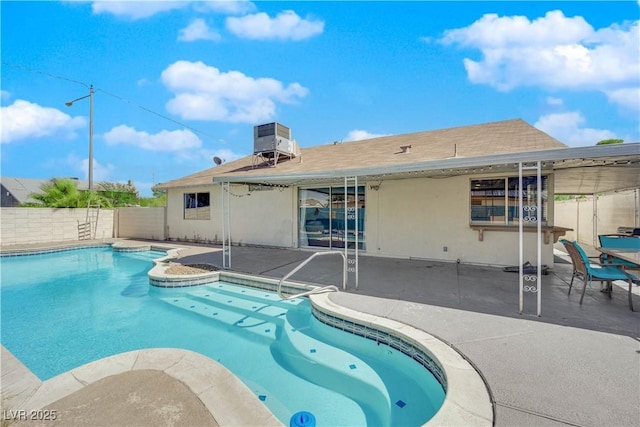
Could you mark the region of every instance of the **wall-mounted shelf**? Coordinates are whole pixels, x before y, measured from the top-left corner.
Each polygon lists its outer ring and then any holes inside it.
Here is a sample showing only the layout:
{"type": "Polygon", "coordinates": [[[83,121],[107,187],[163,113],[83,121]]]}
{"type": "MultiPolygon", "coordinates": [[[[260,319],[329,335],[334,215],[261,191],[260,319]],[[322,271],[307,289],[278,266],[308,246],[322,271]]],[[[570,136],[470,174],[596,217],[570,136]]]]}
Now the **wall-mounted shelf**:
{"type": "MultiPolygon", "coordinates": [[[[519,232],[519,227],[516,225],[486,225],[474,224],[469,226],[473,230],[478,231],[478,240],[483,242],[485,231],[498,232],[519,232]]],[[[553,237],[553,243],[557,242],[559,238],[565,235],[567,231],[571,231],[573,229],[555,226],[542,226],[541,228],[544,238],[544,244],[549,244],[551,241],[551,237],[553,237]]],[[[524,232],[537,232],[537,226],[527,226],[522,228],[524,232]]]]}

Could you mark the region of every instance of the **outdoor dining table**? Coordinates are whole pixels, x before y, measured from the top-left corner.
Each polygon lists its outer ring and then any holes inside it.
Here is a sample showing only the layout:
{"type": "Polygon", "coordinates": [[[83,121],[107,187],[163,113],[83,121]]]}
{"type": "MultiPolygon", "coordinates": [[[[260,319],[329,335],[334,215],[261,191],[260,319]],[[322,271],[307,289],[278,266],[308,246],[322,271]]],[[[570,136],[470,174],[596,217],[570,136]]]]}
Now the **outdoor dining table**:
{"type": "Polygon", "coordinates": [[[608,248],[598,247],[597,250],[603,253],[622,260],[635,264],[635,267],[629,267],[633,269],[637,268],[640,269],[640,249],[622,248],[608,248]]]}

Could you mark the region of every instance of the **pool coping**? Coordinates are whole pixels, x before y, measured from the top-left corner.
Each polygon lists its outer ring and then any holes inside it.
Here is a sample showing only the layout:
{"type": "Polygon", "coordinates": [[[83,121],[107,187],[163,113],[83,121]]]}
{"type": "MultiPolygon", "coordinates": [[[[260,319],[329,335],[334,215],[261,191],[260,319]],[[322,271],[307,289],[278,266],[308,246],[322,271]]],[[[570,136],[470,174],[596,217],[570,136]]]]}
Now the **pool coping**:
{"type": "MultiPolygon", "coordinates": [[[[473,365],[458,352],[442,340],[426,332],[398,321],[353,310],[337,304],[330,299],[330,293],[320,293],[309,296],[314,308],[331,315],[346,320],[346,325],[354,323],[386,333],[393,337],[399,338],[426,353],[433,361],[440,365],[446,378],[446,392],[443,404],[434,416],[423,425],[427,426],[459,426],[463,425],[486,426],[492,426],[494,421],[493,403],[488,389],[482,377],[473,365]]],[[[354,333],[348,330],[348,326],[342,329],[354,333]]]]}
{"type": "MultiPolygon", "coordinates": [[[[34,247],[0,248],[0,257],[8,257],[43,254],[93,248],[101,248],[110,247],[117,251],[124,252],[131,252],[151,250],[166,251],[168,256],[172,258],[177,258],[180,251],[189,249],[184,247],[178,247],[171,245],[152,243],[143,243],[123,241],[109,242],[101,242],[93,240],[86,241],[74,241],[49,245],[45,245],[34,247]]],[[[167,258],[163,256],[161,259],[167,258]]]]}

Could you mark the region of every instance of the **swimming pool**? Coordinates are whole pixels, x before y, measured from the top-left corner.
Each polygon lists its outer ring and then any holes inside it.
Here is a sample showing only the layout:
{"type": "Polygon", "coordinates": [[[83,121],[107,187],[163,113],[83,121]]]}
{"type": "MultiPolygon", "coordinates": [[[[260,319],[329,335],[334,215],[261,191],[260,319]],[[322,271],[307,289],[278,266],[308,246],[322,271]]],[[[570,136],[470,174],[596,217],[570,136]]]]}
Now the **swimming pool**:
{"type": "MultiPolygon", "coordinates": [[[[142,348],[173,347],[193,350],[222,363],[243,381],[283,423],[287,424],[292,414],[302,410],[313,412],[319,425],[419,425],[429,420],[441,406],[445,397],[443,385],[423,366],[391,346],[328,326],[314,316],[308,299],[281,301],[276,293],[223,281],[183,288],[166,289],[150,288],[147,273],[158,253],[147,252],[118,253],[107,247],[58,252],[20,257],[2,257],[2,343],[42,380],[103,357],[142,348]]],[[[315,312],[325,322],[338,322],[328,314],[315,312]]]]}

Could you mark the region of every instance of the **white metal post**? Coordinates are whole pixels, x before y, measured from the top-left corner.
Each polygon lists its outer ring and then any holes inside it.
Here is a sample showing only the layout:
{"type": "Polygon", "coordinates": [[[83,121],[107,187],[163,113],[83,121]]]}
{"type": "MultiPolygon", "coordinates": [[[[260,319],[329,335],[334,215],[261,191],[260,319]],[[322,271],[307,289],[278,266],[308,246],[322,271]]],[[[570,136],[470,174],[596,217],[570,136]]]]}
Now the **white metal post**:
{"type": "Polygon", "coordinates": [[[347,217],[348,217],[347,212],[347,207],[348,179],[346,176],[344,179],[344,190],[343,188],[344,196],[344,212],[343,210],[344,216],[343,233],[344,254],[347,261],[347,272],[349,272],[349,263],[347,238],[348,234],[347,217]]]}
{"type": "Polygon", "coordinates": [[[640,189],[635,189],[634,192],[634,203],[635,201],[634,208],[635,213],[634,218],[634,228],[640,227],[640,189]]]}
{"type": "Polygon", "coordinates": [[[519,213],[520,217],[519,224],[519,276],[519,313],[522,314],[523,310],[523,304],[524,292],[537,292],[537,316],[541,315],[542,256],[542,189],[541,162],[537,161],[535,166],[525,166],[519,162],[519,213]],[[537,240],[537,248],[536,275],[528,274],[524,274],[524,224],[525,220],[528,222],[536,222],[537,228],[536,238],[537,240]],[[532,207],[529,203],[525,209],[523,198],[524,191],[523,184],[523,170],[531,170],[536,169],[536,205],[532,207]],[[525,280],[528,282],[536,281],[535,285],[524,285],[525,280]]]}
{"type": "Polygon", "coordinates": [[[355,269],[356,267],[355,276],[355,289],[358,290],[359,265],[358,266],[359,258],[359,231],[360,233],[359,224],[359,205],[358,180],[357,175],[354,179],[354,184],[355,202],[354,200],[355,208],[355,269]]]}
{"type": "Polygon", "coordinates": [[[541,241],[542,233],[542,217],[543,213],[542,208],[542,186],[541,167],[541,163],[539,160],[536,165],[537,173],[537,206],[536,210],[537,226],[537,315],[541,316],[541,304],[542,282],[542,239],[541,241]]]}
{"type": "Polygon", "coordinates": [[[353,177],[345,177],[344,180],[344,236],[344,253],[347,260],[347,272],[354,274],[354,282],[355,289],[358,289],[359,267],[358,262],[359,250],[358,252],[359,236],[358,213],[358,181],[357,176],[353,177]],[[353,257],[349,257],[350,254],[348,250],[348,220],[350,219],[354,220],[354,250],[352,253],[353,257]],[[354,190],[354,201],[353,214],[350,214],[350,209],[348,205],[348,190],[350,182],[353,182],[354,190]]]}
{"type": "Polygon", "coordinates": [[[231,269],[231,248],[230,225],[230,182],[221,182],[221,217],[223,264],[223,269],[231,269]]]}
{"type": "Polygon", "coordinates": [[[519,223],[519,314],[522,314],[523,310],[523,281],[524,283],[523,259],[524,255],[523,254],[523,218],[524,214],[523,197],[523,166],[521,162],[519,164],[519,180],[518,189],[519,205],[518,209],[519,223]]]}
{"type": "Polygon", "coordinates": [[[598,202],[597,197],[598,199],[597,193],[593,193],[593,202],[592,225],[592,230],[593,234],[592,239],[592,243],[594,247],[598,247],[599,246],[597,236],[598,232],[598,228],[597,224],[598,218],[597,208],[598,202]]]}
{"type": "Polygon", "coordinates": [[[353,213],[348,216],[348,219],[354,219],[354,240],[353,263],[355,282],[354,284],[357,291],[358,285],[358,260],[359,252],[358,248],[359,240],[358,208],[358,181],[357,176],[349,179],[353,181],[354,194],[354,198],[353,213]]]}

